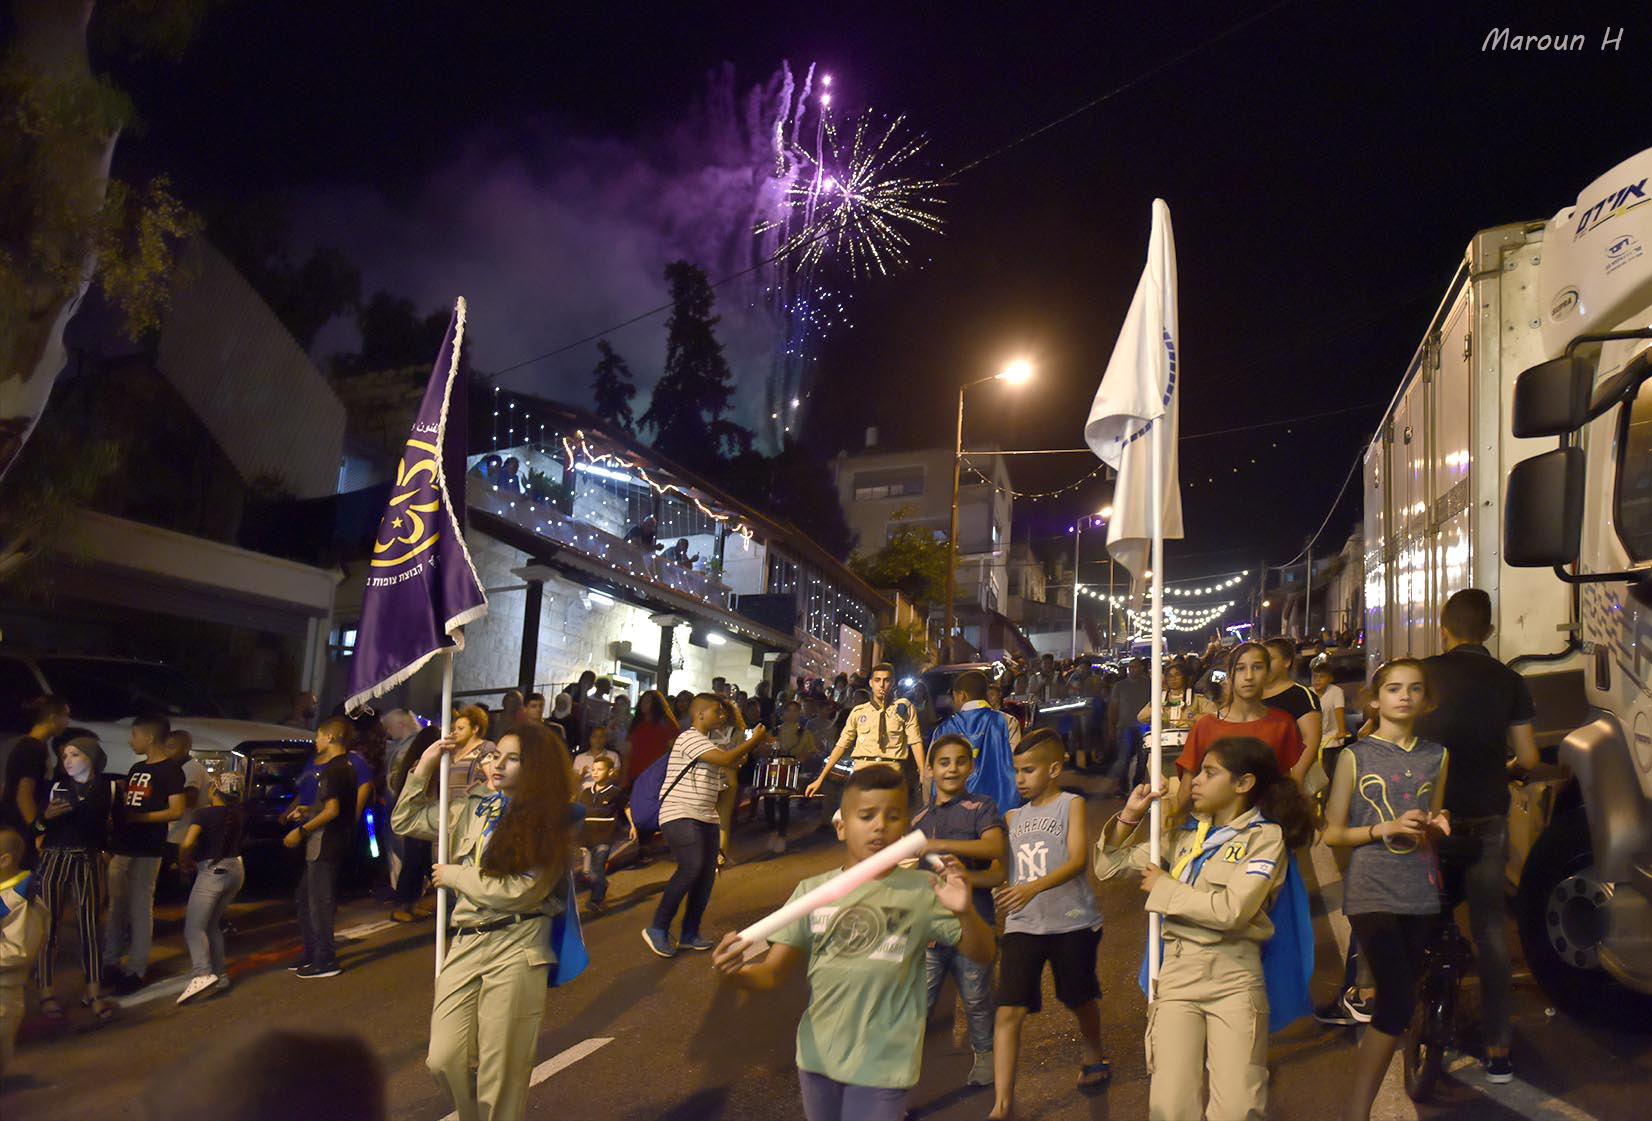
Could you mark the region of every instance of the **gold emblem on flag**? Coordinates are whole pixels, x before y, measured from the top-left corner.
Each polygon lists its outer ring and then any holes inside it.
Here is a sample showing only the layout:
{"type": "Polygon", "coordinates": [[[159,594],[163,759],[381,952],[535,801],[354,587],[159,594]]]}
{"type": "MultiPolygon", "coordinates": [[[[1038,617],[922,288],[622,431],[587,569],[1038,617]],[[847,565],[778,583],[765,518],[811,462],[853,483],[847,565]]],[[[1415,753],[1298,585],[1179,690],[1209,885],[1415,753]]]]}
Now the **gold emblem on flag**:
{"type": "Polygon", "coordinates": [[[429,549],[440,537],[437,515],[441,505],[438,481],[438,450],[436,445],[409,438],[398,467],[396,482],[373,549],[372,567],[386,568],[398,566],[429,549]]]}

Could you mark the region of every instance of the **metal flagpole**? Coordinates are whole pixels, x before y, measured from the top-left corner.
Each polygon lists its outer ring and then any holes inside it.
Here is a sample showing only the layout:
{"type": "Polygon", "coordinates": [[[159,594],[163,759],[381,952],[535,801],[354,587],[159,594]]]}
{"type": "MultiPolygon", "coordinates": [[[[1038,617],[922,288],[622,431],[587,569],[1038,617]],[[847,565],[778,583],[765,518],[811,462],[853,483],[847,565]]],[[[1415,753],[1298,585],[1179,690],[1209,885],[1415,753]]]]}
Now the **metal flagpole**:
{"type": "Polygon", "coordinates": [[[1072,588],[1072,630],[1070,659],[1076,660],[1078,640],[1078,612],[1080,553],[1082,534],[1082,527],[1084,519],[1080,518],[1075,524],[1075,546],[1072,588]]]}
{"type": "MultiPolygon", "coordinates": [[[[1163,699],[1162,694],[1164,533],[1163,518],[1164,500],[1163,496],[1162,433],[1169,416],[1167,411],[1152,422],[1150,497],[1152,511],[1151,594],[1150,715],[1149,783],[1152,791],[1161,792],[1163,787],[1162,744],[1163,699]]],[[[1161,935],[1161,915],[1149,913],[1148,955],[1150,999],[1155,998],[1160,967],[1161,935]]],[[[1149,851],[1156,862],[1161,861],[1162,806],[1160,800],[1154,800],[1150,808],[1149,851]]]]}
{"type": "MultiPolygon", "coordinates": [[[[439,797],[440,813],[438,821],[437,862],[443,864],[449,861],[449,820],[450,774],[449,757],[444,756],[440,763],[439,782],[439,797]]],[[[442,700],[440,716],[441,738],[446,739],[451,730],[453,695],[453,656],[450,648],[442,652],[443,666],[442,700]]],[[[445,957],[447,938],[447,892],[445,888],[437,887],[435,973],[439,976],[445,957]]]]}

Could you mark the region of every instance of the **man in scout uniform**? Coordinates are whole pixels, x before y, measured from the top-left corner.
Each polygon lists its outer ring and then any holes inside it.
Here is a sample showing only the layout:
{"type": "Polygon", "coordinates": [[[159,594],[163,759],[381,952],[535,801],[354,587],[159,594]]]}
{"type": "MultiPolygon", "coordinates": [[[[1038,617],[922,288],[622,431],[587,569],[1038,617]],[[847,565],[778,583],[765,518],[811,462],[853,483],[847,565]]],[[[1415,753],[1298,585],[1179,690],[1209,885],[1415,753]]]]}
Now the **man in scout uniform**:
{"type": "Polygon", "coordinates": [[[915,707],[905,697],[890,701],[893,683],[893,667],[888,663],[880,663],[872,668],[868,682],[871,700],[853,708],[835,746],[827,759],[821,774],[806,790],[807,797],[816,795],[838,760],[852,747],[852,765],[855,770],[874,765],[890,765],[906,774],[910,787],[915,777],[921,786],[927,784],[927,767],[915,707]]]}

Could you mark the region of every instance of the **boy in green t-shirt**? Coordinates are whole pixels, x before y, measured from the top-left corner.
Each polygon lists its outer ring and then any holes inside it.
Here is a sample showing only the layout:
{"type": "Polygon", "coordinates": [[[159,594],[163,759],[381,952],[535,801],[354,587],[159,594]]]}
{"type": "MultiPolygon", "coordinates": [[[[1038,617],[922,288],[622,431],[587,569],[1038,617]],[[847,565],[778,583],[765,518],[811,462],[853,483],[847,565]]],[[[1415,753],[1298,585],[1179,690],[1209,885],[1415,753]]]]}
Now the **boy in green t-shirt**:
{"type": "MultiPolygon", "coordinates": [[[[806,958],[811,996],[798,1030],[796,1055],[805,1116],[810,1121],[897,1121],[904,1116],[907,1093],[918,1082],[926,1007],[925,952],[931,941],[956,946],[970,959],[987,966],[994,956],[994,934],[975,910],[964,869],[956,857],[944,856],[945,877],[898,867],[776,933],[765,954],[747,963],[744,942],[730,932],[713,955],[716,967],[737,985],[755,991],[769,991],[806,958]]],[[[909,830],[905,776],[895,768],[877,764],[854,772],[844,787],[838,831],[851,866],[900,839],[909,830]]],[[[837,874],[835,870],[802,881],[792,895],[797,899],[837,874]]]]}

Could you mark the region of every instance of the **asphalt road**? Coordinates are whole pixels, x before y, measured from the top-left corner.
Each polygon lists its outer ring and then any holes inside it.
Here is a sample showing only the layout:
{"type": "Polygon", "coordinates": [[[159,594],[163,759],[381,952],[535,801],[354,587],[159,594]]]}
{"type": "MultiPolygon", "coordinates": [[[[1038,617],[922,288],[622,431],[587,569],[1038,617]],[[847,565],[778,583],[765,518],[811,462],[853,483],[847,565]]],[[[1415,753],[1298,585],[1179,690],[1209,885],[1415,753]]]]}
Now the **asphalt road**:
{"type": "MultiPolygon", "coordinates": [[[[283,968],[298,952],[286,902],[277,895],[236,905],[231,992],[183,1006],[173,1004],[186,968],[173,907],[160,925],[156,969],[172,976],[134,996],[114,1023],[96,1027],[72,999],[68,1019],[50,1024],[31,1011],[13,1070],[0,1087],[0,1104],[7,1120],[143,1117],[141,1098],[154,1080],[185,1077],[201,1048],[272,1026],[358,1033],[367,1039],[383,1066],[392,1118],[437,1121],[451,1110],[423,1066],[431,991],[431,927],[390,924],[385,906],[361,899],[340,910],[344,974],[329,980],[299,981],[283,968]]],[[[660,862],[616,875],[610,891],[615,910],[585,926],[593,964],[579,981],[549,994],[528,1114],[536,1119],[760,1119],[801,1117],[792,1059],[795,1025],[807,995],[801,980],[783,991],[754,997],[718,984],[706,955],[685,954],[669,962],[647,953],[639,935],[671,865],[660,862]]],[[[1432,1103],[1414,1106],[1391,1080],[1375,1116],[1393,1119],[1473,1118],[1584,1121],[1646,1116],[1652,1081],[1652,1034],[1596,1027],[1546,1012],[1546,1003],[1525,972],[1517,972],[1515,1012],[1517,1083],[1502,1088],[1485,1085],[1477,1062],[1465,1058],[1432,1103]]],[[[1105,1041],[1115,1074],[1110,1089],[1092,1097],[1074,1091],[1080,1052],[1071,1019],[1046,986],[1045,1011],[1027,1021],[1017,1104],[1026,1119],[1145,1117],[1147,1082],[1142,1045],[1146,1005],[1134,982],[1146,933],[1138,890],[1114,883],[1099,892],[1106,922],[1101,968],[1105,1041]]],[[[1346,1082],[1355,1037],[1349,1029],[1324,1029],[1309,1020],[1273,1037],[1270,1115],[1285,1119],[1334,1117],[1346,1082]]],[[[711,938],[759,917],[784,900],[798,880],[838,863],[842,850],[817,831],[777,858],[763,851],[759,833],[742,835],[741,861],[720,877],[706,921],[711,938]]],[[[953,1044],[952,1015],[943,1009],[926,1034],[922,1081],[910,1099],[914,1114],[928,1121],[981,1118],[990,1107],[990,1090],[963,1088],[971,1057],[953,1044]]],[[[1305,870],[1315,894],[1320,951],[1315,988],[1324,996],[1340,973],[1333,883],[1319,891],[1312,860],[1305,870]]],[[[72,993],[79,976],[66,946],[59,992],[72,993]]],[[[1108,814],[1117,804],[1093,799],[1092,814],[1108,814]]],[[[793,823],[794,837],[813,822],[793,823]]]]}

